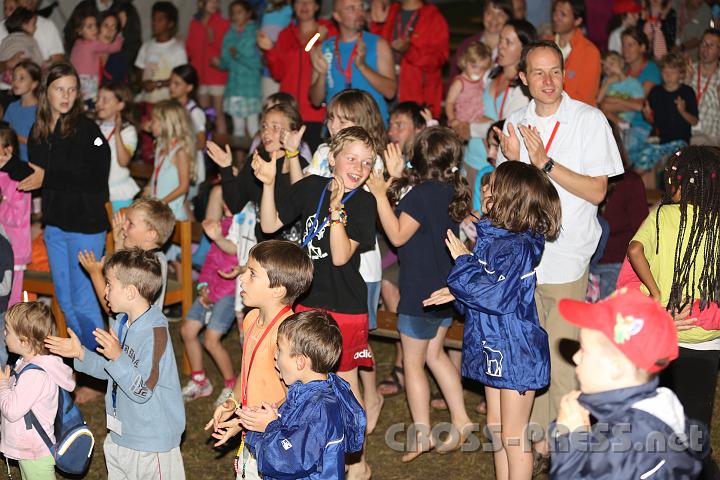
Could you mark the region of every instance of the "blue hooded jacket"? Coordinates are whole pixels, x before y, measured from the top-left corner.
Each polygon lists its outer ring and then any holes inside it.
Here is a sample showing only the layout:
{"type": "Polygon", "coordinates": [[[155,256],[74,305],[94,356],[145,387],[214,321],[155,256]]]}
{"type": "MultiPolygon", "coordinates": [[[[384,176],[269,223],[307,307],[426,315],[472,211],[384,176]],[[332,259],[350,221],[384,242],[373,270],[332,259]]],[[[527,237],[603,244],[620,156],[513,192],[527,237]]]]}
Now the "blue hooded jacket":
{"type": "Polygon", "coordinates": [[[331,372],[327,380],[293,384],[289,388],[287,398],[279,410],[280,418],[270,423],[264,432],[247,432],[246,443],[250,452],[256,458],[259,472],[267,479],[307,479],[320,480],[343,479],[345,474],[345,454],[360,451],[364,441],[366,418],[364,411],[353,395],[348,383],[331,372]]]}
{"type": "Polygon", "coordinates": [[[540,261],[544,247],[544,237],[530,232],[516,233],[496,227],[486,218],[477,223],[478,238],[473,254],[458,257],[448,277],[449,290],[456,297],[456,307],[465,317],[462,357],[462,375],[492,387],[520,391],[537,390],[549,384],[550,366],[548,336],[539,324],[534,297],[536,278],[534,271],[540,261]]]}
{"type": "Polygon", "coordinates": [[[549,428],[553,450],[550,475],[550,479],[598,480],[633,479],[664,480],[687,480],[697,478],[702,468],[702,459],[709,454],[709,434],[701,423],[687,419],[682,406],[673,392],[666,388],[658,388],[658,379],[641,385],[593,394],[581,394],[577,401],[597,419],[590,432],[582,431],[560,434],[554,421],[549,428]]]}

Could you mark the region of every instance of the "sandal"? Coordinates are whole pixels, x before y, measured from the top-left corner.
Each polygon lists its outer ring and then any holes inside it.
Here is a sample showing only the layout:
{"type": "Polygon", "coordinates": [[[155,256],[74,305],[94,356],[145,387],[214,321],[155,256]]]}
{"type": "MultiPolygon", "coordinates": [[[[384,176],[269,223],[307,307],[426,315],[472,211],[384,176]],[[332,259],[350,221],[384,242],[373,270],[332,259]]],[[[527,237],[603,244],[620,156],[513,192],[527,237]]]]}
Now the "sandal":
{"type": "Polygon", "coordinates": [[[400,381],[399,375],[402,375],[404,380],[404,371],[402,367],[394,366],[390,373],[389,379],[382,380],[378,385],[378,392],[387,397],[391,397],[404,392],[403,382],[400,381]]]}

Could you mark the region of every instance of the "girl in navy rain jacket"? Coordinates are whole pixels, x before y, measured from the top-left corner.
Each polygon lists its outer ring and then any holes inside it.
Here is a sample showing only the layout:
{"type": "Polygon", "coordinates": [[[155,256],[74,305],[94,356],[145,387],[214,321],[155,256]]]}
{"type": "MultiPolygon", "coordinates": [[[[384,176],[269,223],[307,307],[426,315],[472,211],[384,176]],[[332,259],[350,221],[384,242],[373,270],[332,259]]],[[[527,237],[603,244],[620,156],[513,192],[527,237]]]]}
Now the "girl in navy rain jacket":
{"type": "Polygon", "coordinates": [[[424,303],[433,304],[456,300],[456,308],[465,314],[465,323],[462,356],[462,375],[484,383],[488,408],[487,423],[491,429],[497,449],[494,454],[495,472],[510,472],[510,478],[531,478],[533,457],[525,435],[533,403],[535,391],[548,385],[550,378],[550,366],[548,336],[539,324],[534,297],[536,279],[534,270],[540,262],[546,237],[556,237],[560,228],[560,204],[557,192],[545,173],[533,166],[519,162],[505,162],[496,169],[484,197],[487,216],[477,223],[477,242],[472,254],[452,232],[448,231],[446,243],[455,262],[448,278],[448,288],[436,291],[424,303]],[[514,443],[508,439],[524,439],[514,443]]]}

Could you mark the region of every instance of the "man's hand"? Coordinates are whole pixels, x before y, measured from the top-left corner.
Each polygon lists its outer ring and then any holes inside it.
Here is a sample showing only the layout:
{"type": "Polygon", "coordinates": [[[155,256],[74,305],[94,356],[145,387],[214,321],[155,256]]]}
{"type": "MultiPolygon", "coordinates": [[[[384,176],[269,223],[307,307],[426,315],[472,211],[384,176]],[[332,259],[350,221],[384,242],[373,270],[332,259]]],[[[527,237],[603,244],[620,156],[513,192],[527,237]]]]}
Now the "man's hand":
{"type": "Polygon", "coordinates": [[[99,328],[97,328],[92,332],[98,344],[97,351],[111,361],[114,361],[118,359],[122,353],[122,349],[116,333],[111,328],[109,332],[99,328]]]}
{"type": "Polygon", "coordinates": [[[322,78],[327,74],[329,67],[328,63],[323,54],[322,49],[318,48],[312,50],[311,57],[311,62],[314,72],[322,78]]]}
{"type": "Polygon", "coordinates": [[[528,153],[531,163],[536,167],[542,169],[549,159],[546,152],[544,144],[538,130],[534,127],[528,127],[521,125],[518,126],[528,153]]]}
{"type": "Polygon", "coordinates": [[[384,23],[387,19],[389,8],[389,2],[382,0],[372,0],[370,7],[370,16],[371,22],[376,23],[384,23]]]}
{"type": "Polygon", "coordinates": [[[357,51],[356,49],[357,55],[356,53],[355,63],[358,69],[365,64],[365,59],[367,51],[366,45],[363,39],[362,34],[360,34],[357,39],[356,43],[357,51]]]}
{"type": "Polygon", "coordinates": [[[520,142],[512,123],[508,123],[508,135],[505,135],[498,127],[493,127],[496,134],[497,134],[500,141],[500,147],[503,154],[508,160],[520,160],[520,142]]]}
{"type": "Polygon", "coordinates": [[[82,361],[84,357],[84,348],[79,339],[71,328],[67,328],[68,338],[53,336],[46,337],[44,344],[47,349],[52,353],[67,358],[77,358],[82,361]]]}
{"type": "Polygon", "coordinates": [[[392,49],[401,54],[403,54],[409,49],[410,45],[410,39],[402,37],[404,38],[398,38],[392,41],[391,45],[392,49]]]}

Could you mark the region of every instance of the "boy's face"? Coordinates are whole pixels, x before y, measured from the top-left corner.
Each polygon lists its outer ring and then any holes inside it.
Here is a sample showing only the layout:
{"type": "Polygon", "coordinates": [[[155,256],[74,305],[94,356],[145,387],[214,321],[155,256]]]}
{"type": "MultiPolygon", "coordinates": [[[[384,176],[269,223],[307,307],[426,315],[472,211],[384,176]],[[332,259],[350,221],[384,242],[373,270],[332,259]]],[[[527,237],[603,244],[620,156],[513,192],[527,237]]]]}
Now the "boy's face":
{"type": "Polygon", "coordinates": [[[611,390],[617,388],[613,386],[614,380],[611,375],[611,371],[608,366],[610,361],[608,353],[611,352],[608,338],[602,332],[590,329],[582,328],[580,331],[580,349],[573,355],[573,360],[576,365],[575,371],[580,385],[580,388],[583,393],[590,394],[611,390]],[[609,368],[598,368],[603,365],[609,368]]]}
{"type": "Polygon", "coordinates": [[[663,83],[666,85],[675,86],[680,84],[682,76],[682,74],[680,70],[674,67],[668,66],[662,67],[661,74],[663,79],[663,83]]]}
{"type": "Polygon", "coordinates": [[[242,274],[240,278],[240,287],[242,290],[240,294],[243,300],[243,304],[248,307],[257,308],[261,307],[273,298],[268,275],[266,270],[252,257],[249,257],[246,270],[242,274]]]}
{"type": "Polygon", "coordinates": [[[126,313],[128,310],[128,301],[127,288],[117,279],[113,267],[107,271],[106,275],[105,298],[111,311],[118,313],[126,313]]]}
{"type": "Polygon", "coordinates": [[[153,36],[158,37],[162,37],[169,36],[171,31],[174,26],[173,22],[169,19],[165,13],[157,11],[152,13],[152,30],[153,36]]]}
{"type": "Polygon", "coordinates": [[[5,326],[5,339],[8,351],[19,355],[23,355],[27,349],[24,343],[20,339],[12,327],[8,323],[5,326]]]}
{"type": "Polygon", "coordinates": [[[391,142],[399,145],[403,153],[409,152],[415,139],[416,134],[419,133],[420,129],[415,129],[411,117],[405,113],[396,113],[391,116],[389,124],[388,136],[391,142]]]}
{"type": "Polygon", "coordinates": [[[350,191],[364,184],[370,173],[375,160],[372,150],[364,143],[360,141],[354,141],[345,145],[343,149],[336,155],[330,154],[328,160],[329,164],[333,169],[334,176],[340,178],[344,185],[346,191],[350,191]]]}
{"type": "Polygon", "coordinates": [[[249,20],[250,14],[242,5],[234,5],[231,10],[231,20],[233,24],[237,26],[241,26],[245,24],[249,20]]]}
{"type": "Polygon", "coordinates": [[[300,381],[299,371],[301,370],[301,366],[298,361],[300,358],[291,356],[291,348],[289,340],[283,336],[278,336],[277,341],[277,351],[275,357],[275,365],[284,383],[288,386],[300,381]]]}
{"type": "Polygon", "coordinates": [[[157,233],[151,229],[145,219],[145,212],[136,208],[129,208],[127,212],[123,229],[125,236],[125,248],[132,248],[136,247],[143,248],[143,246],[149,243],[157,245],[157,233]]]}
{"type": "Polygon", "coordinates": [[[261,132],[261,140],[266,151],[270,153],[280,150],[282,148],[281,135],[283,131],[289,131],[290,127],[288,119],[281,113],[276,111],[272,111],[264,115],[260,128],[261,132]]]}

